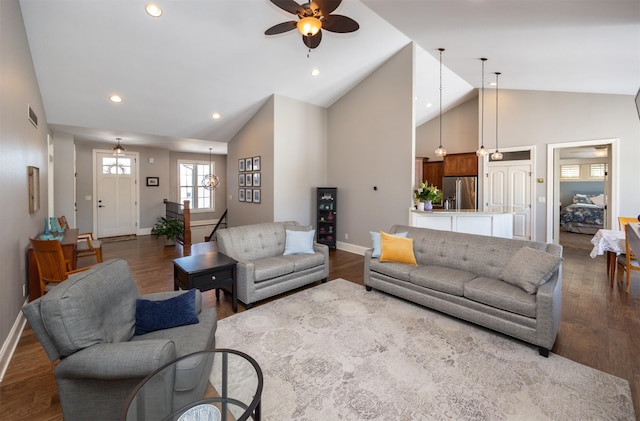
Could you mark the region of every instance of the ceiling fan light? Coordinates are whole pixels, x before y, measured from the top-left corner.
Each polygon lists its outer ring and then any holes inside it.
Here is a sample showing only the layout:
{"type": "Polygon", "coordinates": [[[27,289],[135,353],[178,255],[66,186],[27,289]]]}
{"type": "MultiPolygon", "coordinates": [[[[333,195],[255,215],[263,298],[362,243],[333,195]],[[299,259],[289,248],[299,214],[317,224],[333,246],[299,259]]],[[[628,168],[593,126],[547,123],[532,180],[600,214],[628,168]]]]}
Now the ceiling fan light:
{"type": "Polygon", "coordinates": [[[314,17],[306,17],[297,22],[297,27],[301,34],[305,36],[314,36],[321,30],[322,24],[320,20],[314,17]]]}

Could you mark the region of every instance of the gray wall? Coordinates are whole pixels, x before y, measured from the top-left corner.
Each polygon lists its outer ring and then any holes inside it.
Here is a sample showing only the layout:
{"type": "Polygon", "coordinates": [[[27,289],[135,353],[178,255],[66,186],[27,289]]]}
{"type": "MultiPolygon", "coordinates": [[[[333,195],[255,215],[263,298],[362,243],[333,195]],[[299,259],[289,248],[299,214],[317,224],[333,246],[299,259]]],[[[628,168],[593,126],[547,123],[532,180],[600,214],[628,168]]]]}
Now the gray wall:
{"type": "MultiPolygon", "coordinates": [[[[450,153],[474,152],[479,147],[479,99],[477,96],[444,113],[442,119],[442,140],[444,148],[450,153]]],[[[443,159],[434,154],[435,149],[439,146],[440,138],[440,129],[439,116],[416,128],[416,157],[429,157],[429,162],[440,161],[443,159]]],[[[487,139],[485,126],[485,135],[484,139],[485,149],[495,150],[495,138],[487,139]]],[[[485,102],[487,101],[485,89],[485,102]]],[[[443,96],[445,90],[443,87],[443,96]]]]}
{"type": "Polygon", "coordinates": [[[74,195],[75,167],[75,147],[72,136],[67,134],[55,134],[52,136],[54,149],[54,189],[52,197],[49,199],[54,201],[54,215],[59,216],[64,215],[71,227],[76,226],[75,215],[75,199],[74,195]]]}
{"type": "Polygon", "coordinates": [[[328,113],[328,132],[327,181],[330,186],[338,188],[338,240],[365,247],[370,247],[370,231],[388,230],[392,224],[408,223],[408,209],[412,202],[415,136],[413,87],[414,73],[414,44],[410,43],[330,107],[328,113]],[[350,237],[346,241],[345,233],[350,237]]]}
{"type": "MultiPolygon", "coordinates": [[[[0,255],[1,273],[0,280],[0,342],[4,345],[24,302],[23,287],[26,282],[26,266],[25,251],[28,247],[29,237],[34,237],[42,230],[47,212],[48,203],[47,135],[48,128],[24,27],[18,0],[2,0],[0,4],[0,77],[0,180],[0,195],[3,205],[2,251],[0,255]],[[40,210],[33,214],[29,214],[28,183],[28,165],[40,168],[40,210]],[[34,127],[27,118],[28,103],[38,116],[38,129],[34,127]]],[[[0,362],[0,370],[6,362],[4,353],[0,362]]]]}

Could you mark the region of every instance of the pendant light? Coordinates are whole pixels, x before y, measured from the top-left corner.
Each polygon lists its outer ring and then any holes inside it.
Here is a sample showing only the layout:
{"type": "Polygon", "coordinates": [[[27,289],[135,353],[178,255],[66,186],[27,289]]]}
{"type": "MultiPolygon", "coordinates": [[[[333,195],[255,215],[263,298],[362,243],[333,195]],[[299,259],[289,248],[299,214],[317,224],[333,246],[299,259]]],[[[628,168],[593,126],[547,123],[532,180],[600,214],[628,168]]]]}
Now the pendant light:
{"type": "Polygon", "coordinates": [[[500,151],[499,153],[498,142],[498,101],[499,85],[498,80],[501,73],[499,72],[495,72],[496,78],[496,130],[495,128],[496,134],[496,148],[495,152],[491,155],[491,159],[494,161],[499,161],[503,159],[503,155],[500,151]]]}
{"type": "Polygon", "coordinates": [[[482,158],[488,154],[487,150],[484,146],[484,128],[483,124],[484,120],[484,69],[487,58],[480,58],[482,65],[481,94],[481,116],[480,127],[481,147],[476,151],[476,155],[480,158],[482,158]]]}
{"type": "Polygon", "coordinates": [[[117,144],[113,149],[113,155],[117,157],[119,156],[123,156],[126,150],[120,143],[121,138],[117,137],[119,138],[116,138],[117,142],[117,144]]]}
{"type": "Polygon", "coordinates": [[[446,156],[447,152],[445,148],[443,147],[442,142],[442,53],[446,50],[443,48],[439,48],[440,64],[440,105],[439,126],[440,136],[439,143],[439,147],[435,151],[436,156],[442,157],[446,156]]]}
{"type": "MultiPolygon", "coordinates": [[[[214,174],[208,174],[203,177],[201,184],[202,187],[208,190],[213,190],[219,186],[220,180],[218,176],[214,174]]],[[[212,159],[211,154],[212,148],[209,148],[209,169],[211,172],[212,164],[212,159]]]]}

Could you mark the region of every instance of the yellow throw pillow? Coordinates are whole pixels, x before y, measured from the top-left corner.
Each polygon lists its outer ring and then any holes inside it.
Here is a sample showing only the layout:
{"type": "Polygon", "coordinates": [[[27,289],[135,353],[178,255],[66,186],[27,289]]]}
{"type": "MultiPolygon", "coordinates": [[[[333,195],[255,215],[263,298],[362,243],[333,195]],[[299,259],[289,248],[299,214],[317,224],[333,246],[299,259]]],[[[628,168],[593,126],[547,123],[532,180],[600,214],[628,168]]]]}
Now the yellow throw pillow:
{"type": "Polygon", "coordinates": [[[417,264],[413,250],[413,239],[395,236],[381,231],[381,249],[380,262],[393,262],[409,264],[417,266],[417,264]]]}

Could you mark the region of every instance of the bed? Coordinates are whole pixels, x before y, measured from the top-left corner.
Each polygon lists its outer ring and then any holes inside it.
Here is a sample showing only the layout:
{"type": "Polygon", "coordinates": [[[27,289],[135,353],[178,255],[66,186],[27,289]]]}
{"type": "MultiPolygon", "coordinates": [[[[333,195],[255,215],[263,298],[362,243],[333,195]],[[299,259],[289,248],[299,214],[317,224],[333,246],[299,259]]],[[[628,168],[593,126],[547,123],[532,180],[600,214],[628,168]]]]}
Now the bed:
{"type": "Polygon", "coordinates": [[[560,217],[560,223],[565,231],[584,234],[595,234],[598,229],[604,228],[604,194],[575,194],[573,197],[573,203],[562,209],[560,217]]]}

